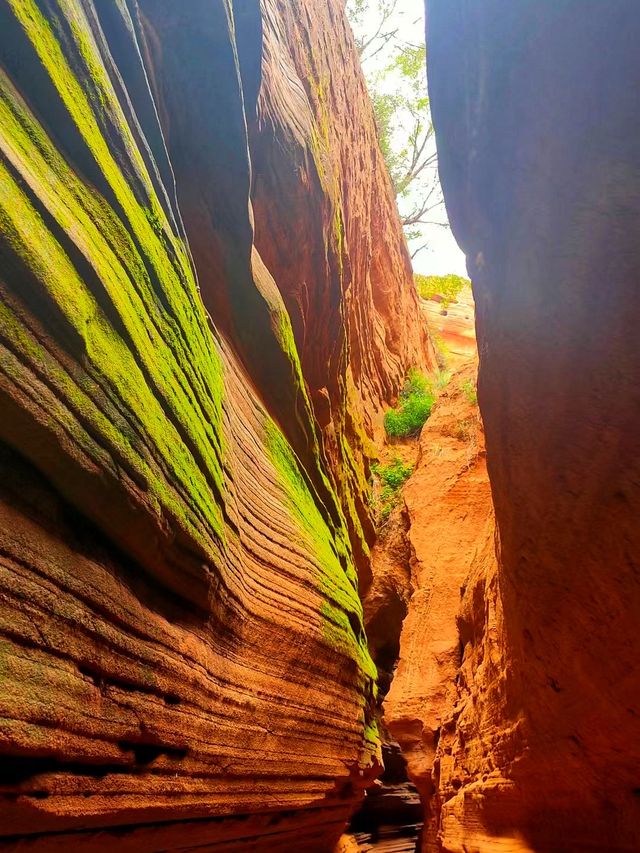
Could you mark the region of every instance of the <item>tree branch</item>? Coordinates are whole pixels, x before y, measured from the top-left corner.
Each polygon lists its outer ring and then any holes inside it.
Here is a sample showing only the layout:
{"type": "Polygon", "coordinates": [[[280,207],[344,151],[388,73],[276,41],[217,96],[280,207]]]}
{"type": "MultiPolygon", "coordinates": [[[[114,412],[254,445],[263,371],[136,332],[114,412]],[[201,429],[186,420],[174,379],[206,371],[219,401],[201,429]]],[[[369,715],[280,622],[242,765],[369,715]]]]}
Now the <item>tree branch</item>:
{"type": "Polygon", "coordinates": [[[383,34],[383,30],[390,19],[393,16],[398,5],[399,0],[393,0],[388,4],[379,6],[381,13],[381,18],[377,30],[367,39],[357,45],[361,61],[362,62],[375,56],[398,32],[398,28],[388,33],[383,34]],[[363,56],[367,49],[380,38],[383,41],[376,51],[368,57],[363,56]]]}
{"type": "Polygon", "coordinates": [[[410,252],[410,257],[412,261],[418,253],[424,249],[428,247],[428,241],[426,241],[423,243],[416,249],[412,252],[410,252]]]}

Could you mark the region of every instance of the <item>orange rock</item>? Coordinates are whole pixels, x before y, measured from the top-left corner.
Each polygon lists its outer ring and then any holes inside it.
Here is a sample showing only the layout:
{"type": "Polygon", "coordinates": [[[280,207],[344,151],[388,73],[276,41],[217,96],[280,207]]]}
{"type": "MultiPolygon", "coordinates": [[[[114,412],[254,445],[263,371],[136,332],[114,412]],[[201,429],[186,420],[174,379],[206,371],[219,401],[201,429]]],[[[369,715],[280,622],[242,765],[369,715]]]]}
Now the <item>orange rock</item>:
{"type": "Polygon", "coordinates": [[[359,853],[360,849],[361,849],[354,837],[347,835],[343,835],[340,839],[333,852],[334,853],[359,853]]]}
{"type": "Polygon", "coordinates": [[[454,367],[475,356],[477,349],[475,327],[475,306],[471,289],[468,285],[461,292],[456,300],[445,307],[436,299],[420,300],[421,308],[426,312],[431,332],[440,339],[446,351],[447,360],[450,366],[454,367]]]}
{"type": "Polygon", "coordinates": [[[370,107],[350,119],[351,97],[365,93],[341,3],[229,3],[225,0],[29,3],[0,6],[0,674],[0,850],[223,850],[332,849],[355,803],[379,770],[379,746],[373,718],[375,672],[366,647],[354,556],[365,566],[370,525],[365,504],[366,443],[383,400],[395,393],[409,364],[429,358],[413,291],[404,289],[410,270],[386,179],[354,166],[375,147],[370,107]],[[299,40],[314,39],[327,99],[313,98],[313,67],[306,70],[299,40]],[[270,146],[253,122],[265,122],[267,108],[272,128],[285,130],[270,146]],[[274,71],[280,63],[297,74],[284,92],[274,71]],[[294,286],[308,289],[312,298],[295,314],[294,286]],[[285,202],[265,197],[259,182],[275,182],[285,202]],[[371,222],[379,222],[379,251],[372,261],[371,222]],[[283,152],[298,118],[305,132],[283,152]],[[303,92],[304,110],[296,112],[292,94],[303,92]],[[310,267],[304,252],[305,240],[315,250],[310,267]],[[315,158],[305,174],[299,154],[315,158]]]}
{"type": "Polygon", "coordinates": [[[360,474],[373,438],[378,446],[383,439],[382,414],[400,389],[410,367],[425,370],[435,364],[425,322],[421,322],[409,255],[399,221],[395,199],[379,147],[372,109],[344,11],[344,0],[328,0],[319,6],[314,0],[263,0],[263,51],[262,78],[254,119],[248,123],[253,175],[252,194],[256,246],[276,280],[292,320],[294,334],[334,482],[346,516],[363,582],[368,580],[368,547],[374,540],[366,484],[360,474]]]}
{"type": "Polygon", "coordinates": [[[436,843],[439,826],[439,802],[448,800],[464,780],[456,779],[457,767],[452,767],[450,731],[471,694],[479,663],[486,649],[481,639],[485,622],[466,624],[469,618],[479,621],[473,607],[479,607],[482,618],[490,600],[490,589],[495,574],[494,525],[490,490],[486,471],[483,434],[477,406],[469,400],[468,386],[475,380],[475,362],[462,369],[441,394],[421,434],[418,466],[402,491],[409,519],[408,534],[411,551],[411,596],[401,636],[397,670],[384,705],[385,722],[402,747],[410,776],[417,786],[426,808],[425,849],[436,843]]]}

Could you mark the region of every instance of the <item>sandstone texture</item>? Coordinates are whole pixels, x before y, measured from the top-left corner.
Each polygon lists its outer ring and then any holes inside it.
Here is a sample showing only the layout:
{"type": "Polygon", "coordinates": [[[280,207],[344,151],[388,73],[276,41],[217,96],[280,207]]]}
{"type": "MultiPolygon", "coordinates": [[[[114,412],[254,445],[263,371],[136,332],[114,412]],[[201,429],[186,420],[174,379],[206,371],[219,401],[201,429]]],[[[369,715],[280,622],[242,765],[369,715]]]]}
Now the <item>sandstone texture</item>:
{"type": "MultiPolygon", "coordinates": [[[[438,832],[445,809],[455,811],[456,793],[482,766],[482,750],[476,739],[474,714],[475,702],[500,683],[500,659],[496,660],[496,618],[494,524],[490,489],[486,469],[483,432],[477,406],[469,397],[475,378],[475,360],[462,367],[441,395],[421,435],[416,470],[402,491],[407,513],[411,571],[408,614],[402,626],[398,663],[390,690],[384,702],[384,721],[402,748],[410,776],[418,788],[425,809],[424,850],[437,850],[438,832]],[[466,748],[465,736],[471,741],[471,749],[466,748]]],[[[499,732],[483,732],[480,741],[499,739],[499,732]]]]}
{"type": "Polygon", "coordinates": [[[332,479],[347,519],[364,588],[369,579],[368,548],[374,538],[369,516],[367,486],[360,473],[373,436],[377,446],[383,438],[381,414],[385,404],[399,392],[409,367],[426,368],[436,363],[424,323],[414,322],[419,303],[412,281],[412,270],[389,179],[378,144],[372,109],[344,11],[344,0],[263,0],[263,82],[249,129],[253,177],[252,190],[256,246],[270,270],[277,270],[277,283],[289,314],[315,417],[322,431],[332,479]],[[398,320],[411,317],[407,325],[398,320]]]}
{"type": "Polygon", "coordinates": [[[0,22],[0,850],[102,851],[331,849],[361,792],[377,773],[379,745],[374,720],[376,672],[366,647],[356,565],[365,581],[371,525],[364,497],[368,449],[383,402],[395,393],[410,365],[425,366],[431,358],[387,181],[373,170],[379,159],[369,107],[351,108],[364,92],[341,3],[141,0],[1,0],[0,22]],[[374,252],[371,230],[382,233],[374,252]]]}
{"type": "Polygon", "coordinates": [[[448,366],[455,368],[472,358],[476,356],[477,350],[475,327],[475,306],[471,288],[468,284],[461,291],[456,300],[445,306],[437,299],[420,300],[421,306],[426,314],[431,332],[443,347],[448,366]]]}
{"type": "MultiPolygon", "coordinates": [[[[640,348],[636,334],[640,299],[640,151],[639,147],[640,15],[636,3],[502,3],[495,0],[427,0],[429,79],[444,192],[454,231],[468,258],[477,309],[479,400],[486,433],[487,462],[497,526],[497,568],[493,576],[488,549],[486,570],[455,578],[465,589],[459,624],[462,664],[451,700],[442,698],[457,664],[450,621],[439,649],[435,633],[419,628],[433,655],[400,668],[389,699],[388,713],[397,719],[397,737],[406,741],[414,717],[417,776],[438,787],[430,806],[437,829],[426,849],[453,851],[637,851],[640,847],[640,670],[639,666],[640,560],[640,348]],[[415,684],[414,698],[402,708],[400,702],[402,684],[415,684]],[[425,735],[440,725],[440,739],[425,748],[425,735]],[[456,712],[437,717],[439,697],[456,712]],[[439,690],[440,671],[449,681],[439,690]]],[[[407,503],[412,503],[413,480],[407,487],[407,503]]],[[[475,498],[466,525],[478,510],[475,498]]]]}

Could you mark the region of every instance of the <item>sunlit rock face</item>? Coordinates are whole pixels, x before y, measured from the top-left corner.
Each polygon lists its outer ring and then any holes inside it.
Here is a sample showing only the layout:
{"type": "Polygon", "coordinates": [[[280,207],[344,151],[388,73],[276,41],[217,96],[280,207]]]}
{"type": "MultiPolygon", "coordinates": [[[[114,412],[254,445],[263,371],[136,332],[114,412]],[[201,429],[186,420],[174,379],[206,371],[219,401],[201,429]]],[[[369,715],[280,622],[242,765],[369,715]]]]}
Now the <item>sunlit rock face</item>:
{"type": "Polygon", "coordinates": [[[502,730],[492,731],[476,719],[478,700],[490,705],[501,702],[504,678],[498,632],[501,621],[500,603],[497,598],[493,508],[487,474],[482,425],[472,391],[475,378],[475,361],[462,366],[440,396],[420,437],[420,450],[414,472],[403,491],[408,523],[407,535],[410,553],[410,595],[400,637],[398,661],[390,691],[384,701],[384,722],[402,747],[409,775],[418,788],[424,809],[423,849],[438,850],[443,808],[450,808],[464,782],[485,773],[484,747],[502,738],[502,730]]]}
{"type": "Polygon", "coordinates": [[[640,611],[640,430],[640,347],[637,334],[640,269],[640,109],[636,95],[640,81],[640,12],[635,3],[502,3],[494,1],[427,0],[430,95],[438,138],[442,181],[454,232],[466,252],[474,285],[480,365],[479,399],[486,430],[487,459],[498,529],[497,587],[484,606],[463,620],[463,661],[467,661],[480,636],[491,637],[483,672],[475,675],[473,708],[467,705],[449,733],[447,773],[457,787],[439,789],[437,850],[631,851],[639,849],[640,688],[638,618],[640,611]]]}
{"type": "Polygon", "coordinates": [[[446,362],[448,368],[454,370],[474,358],[477,352],[477,346],[475,330],[475,307],[471,287],[467,284],[454,301],[447,305],[437,298],[420,300],[422,310],[426,313],[430,330],[446,362]]]}
{"type": "Polygon", "coordinates": [[[373,114],[341,0],[262,0],[263,42],[262,85],[248,123],[253,174],[252,193],[257,248],[277,282],[289,314],[316,420],[321,427],[331,475],[349,523],[363,586],[368,579],[368,547],[373,539],[368,507],[368,489],[359,475],[370,437],[382,440],[381,409],[401,386],[409,366],[424,369],[434,362],[424,323],[414,322],[418,307],[409,258],[390,182],[378,144],[373,114]]]}
{"type": "Polygon", "coordinates": [[[372,120],[340,3],[234,4],[221,0],[118,0],[4,0],[0,13],[0,850],[203,850],[330,850],[362,790],[378,770],[373,691],[375,671],[366,648],[354,557],[366,575],[369,516],[363,498],[367,438],[374,435],[380,405],[398,389],[408,368],[429,359],[400,230],[385,180],[356,164],[376,157],[372,120]],[[277,68],[295,67],[299,110],[277,68]],[[301,59],[300,39],[309,44],[322,77],[301,59]]]}

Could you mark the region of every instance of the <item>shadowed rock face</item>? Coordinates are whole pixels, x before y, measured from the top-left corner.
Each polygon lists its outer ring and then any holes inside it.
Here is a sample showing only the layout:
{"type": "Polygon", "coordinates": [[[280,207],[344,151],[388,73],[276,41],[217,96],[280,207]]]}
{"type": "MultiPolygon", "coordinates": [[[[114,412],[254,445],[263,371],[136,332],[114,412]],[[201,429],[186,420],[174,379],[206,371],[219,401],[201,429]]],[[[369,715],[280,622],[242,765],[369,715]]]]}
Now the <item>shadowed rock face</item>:
{"type": "Polygon", "coordinates": [[[640,111],[637,94],[640,78],[640,12],[633,2],[502,3],[493,1],[427,0],[430,91],[439,144],[441,176],[453,228],[469,259],[476,302],[480,366],[479,399],[486,430],[488,464],[499,535],[498,598],[504,617],[493,629],[501,663],[476,678],[476,707],[454,731],[458,745],[450,758],[458,772],[458,792],[446,791],[439,815],[439,842],[443,850],[630,851],[639,849],[640,690],[638,615],[640,611],[640,430],[640,347],[636,330],[640,301],[640,111]]]}
{"type": "Polygon", "coordinates": [[[374,434],[377,413],[413,363],[424,366],[428,356],[399,227],[385,182],[350,166],[345,151],[365,161],[374,142],[370,111],[347,117],[363,90],[340,3],[234,4],[221,0],[117,0],[1,0],[0,13],[0,849],[64,850],[281,849],[284,844],[319,853],[330,849],[361,791],[377,770],[373,685],[375,671],[366,649],[354,559],[366,570],[368,512],[362,499],[366,438],[374,434]],[[325,74],[322,107],[313,70],[298,54],[304,36],[325,74]],[[295,67],[300,110],[270,68],[295,67]],[[385,232],[374,258],[368,224],[385,232]],[[367,336],[375,339],[370,362],[357,354],[367,336]],[[278,186],[292,206],[268,199],[278,186]],[[258,241],[250,203],[253,179],[258,241]],[[304,256],[304,243],[313,248],[314,265],[304,256]]]}

